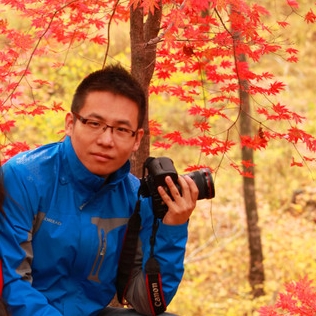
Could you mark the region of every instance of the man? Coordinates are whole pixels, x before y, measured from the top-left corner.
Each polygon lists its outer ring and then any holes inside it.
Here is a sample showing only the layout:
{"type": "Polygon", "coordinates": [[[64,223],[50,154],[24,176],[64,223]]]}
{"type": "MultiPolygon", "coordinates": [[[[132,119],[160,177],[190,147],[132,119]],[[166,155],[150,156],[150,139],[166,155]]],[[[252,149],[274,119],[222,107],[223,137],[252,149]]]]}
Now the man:
{"type": "Polygon", "coordinates": [[[9,315],[7,309],[7,307],[2,297],[3,278],[2,277],[2,264],[0,260],[0,316],[7,316],[9,315]]]}
{"type": "MultiPolygon", "coordinates": [[[[130,169],[129,157],[139,146],[144,133],[142,126],[145,114],[145,95],[137,81],[121,66],[115,65],[95,72],[86,77],[79,85],[74,96],[70,113],[66,114],[65,123],[66,137],[63,142],[49,144],[13,157],[3,167],[7,197],[4,202],[5,217],[1,219],[0,232],[0,257],[3,262],[4,284],[3,295],[9,306],[13,316],[48,316],[128,315],[152,315],[147,292],[144,267],[150,255],[150,237],[152,232],[153,216],[150,199],[144,197],[141,202],[141,227],[137,255],[131,265],[134,270],[124,297],[135,310],[106,308],[116,293],[117,271],[127,222],[133,212],[138,196],[139,180],[129,173],[130,169]]],[[[198,190],[193,180],[188,176],[179,178],[181,195],[169,176],[165,180],[172,198],[159,186],[158,191],[168,208],[166,215],[159,222],[154,249],[156,259],[160,266],[164,298],[167,305],[176,292],[183,273],[183,261],[187,236],[187,222],[195,206],[198,195],[198,190]]]]}
{"type": "MultiPolygon", "coordinates": [[[[2,297],[3,283],[3,282],[2,263],[0,259],[0,316],[8,316],[7,306],[6,306],[5,302],[2,297]]],[[[4,215],[3,207],[3,203],[5,195],[4,187],[2,179],[2,170],[0,170],[0,214],[4,215]]],[[[1,226],[1,221],[0,224],[1,226]]]]}

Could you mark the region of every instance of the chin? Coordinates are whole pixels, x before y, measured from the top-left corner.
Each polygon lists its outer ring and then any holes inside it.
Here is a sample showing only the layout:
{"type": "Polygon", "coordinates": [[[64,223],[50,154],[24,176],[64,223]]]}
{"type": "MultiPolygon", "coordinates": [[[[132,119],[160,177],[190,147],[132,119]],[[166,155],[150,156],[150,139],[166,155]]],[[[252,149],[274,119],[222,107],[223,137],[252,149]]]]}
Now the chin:
{"type": "Polygon", "coordinates": [[[91,172],[94,174],[100,177],[106,178],[109,174],[110,173],[99,172],[101,171],[94,171],[96,172],[91,172]]]}
{"type": "Polygon", "coordinates": [[[87,169],[93,174],[101,177],[105,177],[114,171],[110,170],[113,168],[108,168],[105,163],[91,162],[90,161],[84,164],[87,169]]]}

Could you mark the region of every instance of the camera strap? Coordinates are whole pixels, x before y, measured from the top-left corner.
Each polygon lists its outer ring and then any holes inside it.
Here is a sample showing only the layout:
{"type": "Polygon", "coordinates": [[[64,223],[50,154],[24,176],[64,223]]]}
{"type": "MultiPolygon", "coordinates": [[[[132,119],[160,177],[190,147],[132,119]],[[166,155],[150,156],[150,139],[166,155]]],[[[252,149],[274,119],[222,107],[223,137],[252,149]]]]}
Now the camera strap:
{"type": "Polygon", "coordinates": [[[159,263],[154,256],[154,246],[157,232],[159,224],[158,225],[158,220],[155,216],[152,232],[152,235],[150,239],[150,243],[151,249],[150,257],[146,263],[145,267],[147,292],[148,293],[151,310],[153,315],[158,315],[162,313],[166,310],[166,305],[162,286],[162,282],[159,263]]]}
{"type": "Polygon", "coordinates": [[[121,252],[120,259],[118,267],[117,284],[116,283],[117,291],[117,296],[120,303],[124,305],[126,303],[124,300],[128,284],[132,273],[133,265],[135,258],[137,247],[139,232],[141,223],[140,210],[140,199],[136,203],[134,211],[128,222],[127,227],[125,234],[122,251],[121,252]]]}
{"type": "MultiPolygon", "coordinates": [[[[140,211],[140,200],[138,200],[133,213],[128,222],[118,268],[117,283],[116,285],[117,289],[117,296],[120,303],[126,305],[125,295],[131,278],[136,253],[141,222],[140,211]]],[[[152,315],[158,315],[164,312],[166,308],[162,286],[159,263],[154,256],[154,247],[158,226],[158,221],[156,217],[153,224],[152,235],[150,238],[150,257],[145,265],[146,283],[147,292],[152,315]]]]}

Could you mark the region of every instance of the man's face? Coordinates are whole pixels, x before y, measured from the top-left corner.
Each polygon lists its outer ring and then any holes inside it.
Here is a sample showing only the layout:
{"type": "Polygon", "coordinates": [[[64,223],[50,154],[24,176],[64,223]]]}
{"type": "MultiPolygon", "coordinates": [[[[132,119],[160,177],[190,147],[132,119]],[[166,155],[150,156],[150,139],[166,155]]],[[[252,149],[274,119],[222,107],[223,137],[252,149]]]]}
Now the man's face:
{"type": "MultiPolygon", "coordinates": [[[[66,134],[71,137],[71,141],[74,149],[78,157],[87,169],[94,174],[104,177],[114,172],[124,165],[132,153],[138,149],[144,133],[143,129],[139,129],[134,137],[129,134],[127,140],[123,140],[115,137],[110,127],[103,131],[96,132],[84,124],[71,113],[67,113],[65,123],[66,134]]],[[[138,107],[134,102],[122,96],[113,94],[109,92],[92,92],[87,95],[85,103],[83,107],[78,114],[83,118],[107,124],[114,127],[120,127],[135,131],[137,130],[138,122],[138,107]]]]}

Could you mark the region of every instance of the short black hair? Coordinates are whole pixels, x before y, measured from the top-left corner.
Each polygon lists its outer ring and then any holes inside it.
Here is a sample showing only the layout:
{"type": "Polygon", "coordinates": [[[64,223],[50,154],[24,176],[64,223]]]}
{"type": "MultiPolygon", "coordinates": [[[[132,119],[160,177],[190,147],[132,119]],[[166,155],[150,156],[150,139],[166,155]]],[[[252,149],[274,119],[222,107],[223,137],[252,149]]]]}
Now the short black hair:
{"type": "Polygon", "coordinates": [[[85,78],[82,81],[78,86],[72,100],[71,111],[79,113],[83,107],[87,96],[90,92],[101,91],[110,92],[117,95],[123,96],[133,101],[137,104],[139,110],[138,117],[138,128],[142,127],[144,122],[146,109],[146,99],[144,90],[136,79],[124,68],[119,63],[114,65],[109,65],[102,69],[96,71],[90,74],[85,78]]]}

